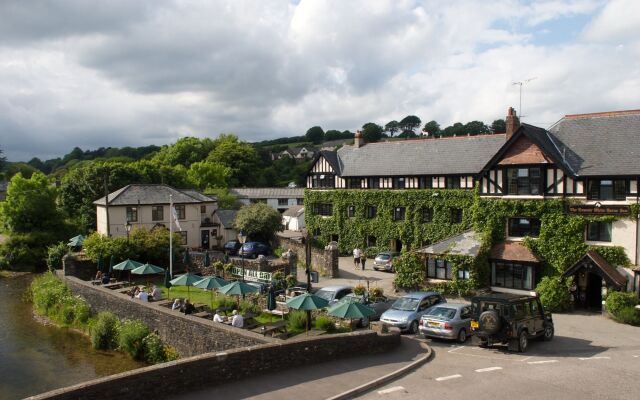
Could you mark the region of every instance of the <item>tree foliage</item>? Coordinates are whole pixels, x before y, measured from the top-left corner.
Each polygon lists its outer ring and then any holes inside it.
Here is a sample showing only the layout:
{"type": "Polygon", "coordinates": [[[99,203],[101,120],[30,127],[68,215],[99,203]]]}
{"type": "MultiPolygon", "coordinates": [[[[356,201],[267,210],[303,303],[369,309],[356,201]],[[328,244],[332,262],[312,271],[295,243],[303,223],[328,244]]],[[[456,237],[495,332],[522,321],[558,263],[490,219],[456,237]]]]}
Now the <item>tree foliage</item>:
{"type": "MultiPolygon", "coordinates": [[[[414,115],[409,115],[404,118],[399,122],[399,126],[403,133],[406,132],[410,131],[414,133],[415,135],[415,130],[420,127],[421,123],[421,119],[418,117],[414,115]]],[[[408,136],[406,137],[410,137],[412,136],[408,136]]]]}
{"type": "Polygon", "coordinates": [[[192,186],[202,191],[209,188],[223,188],[227,186],[227,182],[232,173],[231,169],[223,164],[209,161],[198,161],[191,164],[187,173],[187,179],[192,186]]]}
{"type": "Polygon", "coordinates": [[[424,124],[423,130],[427,135],[432,136],[437,136],[439,135],[441,130],[439,124],[434,120],[432,120],[424,124]]]}
{"type": "Polygon", "coordinates": [[[306,139],[310,141],[315,144],[318,144],[323,142],[325,138],[325,134],[323,130],[320,126],[315,126],[308,129],[305,135],[306,139]]]}
{"type": "Polygon", "coordinates": [[[175,144],[163,146],[159,152],[155,155],[154,160],[159,161],[160,164],[175,166],[176,165],[181,165],[187,168],[193,163],[204,160],[215,147],[214,143],[210,138],[201,139],[193,137],[184,137],[179,139],[175,144]]]}
{"type": "Polygon", "coordinates": [[[492,122],[491,127],[491,131],[494,133],[505,133],[506,131],[506,123],[504,119],[497,119],[492,122]]]}
{"type": "Polygon", "coordinates": [[[209,154],[207,161],[221,164],[227,167],[231,170],[231,175],[229,179],[229,183],[234,186],[253,186],[256,182],[259,175],[256,170],[260,164],[258,154],[254,146],[248,143],[240,141],[237,136],[222,134],[214,142],[214,148],[209,154]]]}
{"type": "Polygon", "coordinates": [[[243,231],[248,237],[254,240],[260,240],[269,241],[277,232],[282,230],[282,217],[280,213],[266,204],[262,203],[256,203],[241,208],[238,212],[234,225],[239,231],[243,231]]]}
{"type": "Polygon", "coordinates": [[[385,125],[384,130],[384,131],[388,133],[390,137],[391,137],[395,136],[393,135],[398,132],[400,128],[399,124],[396,120],[392,120],[385,125]]]}
{"type": "Polygon", "coordinates": [[[362,134],[365,141],[371,143],[378,142],[382,137],[383,129],[380,125],[370,122],[363,125],[362,130],[362,134]]]}

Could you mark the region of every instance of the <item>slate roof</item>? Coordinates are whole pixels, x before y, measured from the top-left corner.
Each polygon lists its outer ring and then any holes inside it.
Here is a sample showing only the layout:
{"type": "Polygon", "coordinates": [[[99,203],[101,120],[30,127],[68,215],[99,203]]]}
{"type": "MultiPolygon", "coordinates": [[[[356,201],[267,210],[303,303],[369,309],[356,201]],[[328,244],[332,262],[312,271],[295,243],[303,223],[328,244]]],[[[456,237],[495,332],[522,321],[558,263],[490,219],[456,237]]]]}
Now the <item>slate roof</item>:
{"type": "Polygon", "coordinates": [[[222,226],[226,228],[233,228],[233,224],[235,220],[237,214],[237,210],[229,209],[219,209],[215,211],[215,213],[218,217],[222,226]]]}
{"type": "Polygon", "coordinates": [[[290,188],[233,188],[229,189],[229,192],[234,195],[241,198],[256,199],[281,198],[304,198],[304,188],[290,188]]]}
{"type": "MultiPolygon", "coordinates": [[[[172,195],[173,203],[178,204],[188,204],[208,202],[216,202],[216,197],[207,196],[190,189],[184,190],[178,190],[167,185],[155,184],[130,184],[109,194],[109,205],[113,206],[165,204],[169,204],[169,195],[172,195]]],[[[93,202],[96,205],[105,205],[105,196],[93,202]]]]}
{"type": "MultiPolygon", "coordinates": [[[[337,151],[336,151],[323,150],[319,152],[317,157],[319,158],[319,156],[323,156],[331,166],[333,168],[337,175],[340,175],[341,169],[341,165],[340,161],[338,157],[337,151]]],[[[313,162],[311,168],[313,168],[313,164],[315,164],[315,162],[313,162]]]]}
{"type": "Polygon", "coordinates": [[[451,237],[418,250],[419,253],[438,255],[440,254],[461,255],[475,257],[479,254],[481,246],[480,236],[474,230],[469,230],[455,236],[451,237]]]}
{"type": "MultiPolygon", "coordinates": [[[[504,144],[506,139],[503,133],[493,135],[486,135],[430,139],[405,140],[374,143],[368,143],[358,148],[354,146],[344,146],[337,151],[337,155],[339,163],[339,175],[343,177],[358,176],[399,176],[422,175],[475,174],[483,168],[493,156],[504,144]]],[[[324,155],[332,152],[323,152],[324,155]]],[[[333,164],[327,156],[328,161],[333,164]]]]}
{"type": "Polygon", "coordinates": [[[304,211],[304,206],[302,205],[296,205],[290,207],[283,212],[282,216],[297,217],[301,215],[304,211]]]}
{"type": "Polygon", "coordinates": [[[640,175],[640,164],[638,160],[640,156],[640,110],[627,111],[574,115],[568,115],[552,126],[549,130],[553,140],[560,153],[565,153],[566,160],[578,176],[615,175],[640,175]]]}
{"type": "Polygon", "coordinates": [[[537,257],[525,246],[517,242],[502,242],[504,243],[499,243],[493,246],[490,251],[490,258],[500,260],[515,261],[536,263],[540,263],[542,261],[537,257]]]}

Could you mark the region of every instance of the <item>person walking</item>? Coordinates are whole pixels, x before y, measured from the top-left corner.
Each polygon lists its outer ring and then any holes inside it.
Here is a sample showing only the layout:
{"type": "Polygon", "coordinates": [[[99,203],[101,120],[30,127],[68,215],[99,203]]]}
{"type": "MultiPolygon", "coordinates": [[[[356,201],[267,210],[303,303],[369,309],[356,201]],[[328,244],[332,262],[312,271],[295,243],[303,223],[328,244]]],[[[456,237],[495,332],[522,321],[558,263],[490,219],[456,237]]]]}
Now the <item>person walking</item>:
{"type": "Polygon", "coordinates": [[[361,269],[362,270],[364,271],[365,269],[365,265],[367,256],[365,251],[362,251],[360,259],[361,269]]]}
{"type": "Polygon", "coordinates": [[[361,254],[361,250],[356,246],[353,251],[354,267],[354,269],[358,269],[358,268],[360,261],[361,254]]]}

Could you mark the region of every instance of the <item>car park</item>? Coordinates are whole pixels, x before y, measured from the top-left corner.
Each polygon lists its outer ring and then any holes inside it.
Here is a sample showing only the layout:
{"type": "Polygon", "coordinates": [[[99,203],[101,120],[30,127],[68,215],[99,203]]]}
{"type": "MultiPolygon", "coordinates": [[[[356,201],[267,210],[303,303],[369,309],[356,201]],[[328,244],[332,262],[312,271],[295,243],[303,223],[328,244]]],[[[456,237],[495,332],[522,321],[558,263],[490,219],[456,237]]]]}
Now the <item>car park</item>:
{"type": "Polygon", "coordinates": [[[237,255],[239,248],[240,250],[241,244],[239,241],[235,240],[231,240],[226,242],[223,247],[224,252],[230,255],[237,255]]]}
{"type": "Polygon", "coordinates": [[[328,301],[330,306],[336,303],[341,299],[347,295],[353,292],[353,288],[349,286],[344,286],[334,285],[321,288],[314,293],[315,295],[324,299],[328,301]]]}
{"type": "Polygon", "coordinates": [[[403,332],[407,331],[413,334],[418,333],[419,321],[422,316],[428,312],[430,308],[438,304],[446,303],[446,299],[438,293],[430,291],[431,292],[417,292],[411,293],[397,299],[386,312],[381,315],[380,321],[386,325],[399,328],[403,332]]]}
{"type": "Polygon", "coordinates": [[[271,248],[265,244],[258,242],[247,242],[242,245],[238,251],[238,255],[243,256],[247,258],[256,258],[260,255],[267,256],[271,253],[271,248]]]}
{"type": "Polygon", "coordinates": [[[465,342],[470,332],[471,308],[470,304],[450,303],[443,303],[433,307],[424,315],[420,318],[419,329],[420,333],[427,337],[431,337],[456,340],[461,343],[465,342]]]}
{"type": "Polygon", "coordinates": [[[507,344],[509,349],[513,351],[525,352],[528,348],[529,340],[535,338],[541,338],[546,341],[552,340],[554,335],[554,326],[551,313],[545,311],[538,296],[519,295],[500,293],[472,297],[472,312],[471,329],[474,334],[473,343],[483,347],[488,347],[494,344],[507,344]]]}
{"type": "Polygon", "coordinates": [[[377,254],[374,260],[373,265],[373,269],[377,271],[377,270],[381,270],[390,272],[394,272],[393,262],[400,256],[400,252],[394,252],[388,251],[386,252],[381,252],[377,254]]]}

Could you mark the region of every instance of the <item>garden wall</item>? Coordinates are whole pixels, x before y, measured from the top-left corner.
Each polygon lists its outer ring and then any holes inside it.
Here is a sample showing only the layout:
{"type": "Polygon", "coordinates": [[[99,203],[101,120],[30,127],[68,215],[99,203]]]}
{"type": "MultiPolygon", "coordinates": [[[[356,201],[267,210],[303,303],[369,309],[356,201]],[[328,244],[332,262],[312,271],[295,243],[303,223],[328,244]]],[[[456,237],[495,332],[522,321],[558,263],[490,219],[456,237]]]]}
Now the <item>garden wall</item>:
{"type": "Polygon", "coordinates": [[[73,399],[114,399],[121,400],[132,396],[136,397],[165,398],[178,393],[182,394],[207,387],[212,387],[234,380],[253,377],[257,374],[323,362],[346,357],[385,352],[396,348],[401,343],[399,334],[379,334],[369,331],[312,337],[233,350],[222,353],[212,353],[152,366],[111,376],[56,390],[32,397],[33,400],[50,399],[60,400],[73,399]]]}
{"type": "MultiPolygon", "coordinates": [[[[322,276],[333,278],[339,278],[339,269],[338,267],[339,255],[337,247],[333,248],[329,246],[323,250],[311,247],[311,269],[314,270],[319,271],[322,276]]],[[[277,235],[276,240],[279,246],[286,250],[291,250],[297,255],[297,259],[304,269],[305,255],[305,247],[300,238],[291,238],[279,235],[277,235]]]]}

